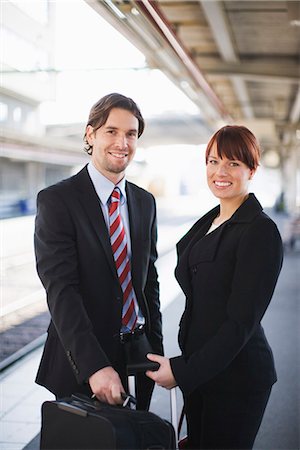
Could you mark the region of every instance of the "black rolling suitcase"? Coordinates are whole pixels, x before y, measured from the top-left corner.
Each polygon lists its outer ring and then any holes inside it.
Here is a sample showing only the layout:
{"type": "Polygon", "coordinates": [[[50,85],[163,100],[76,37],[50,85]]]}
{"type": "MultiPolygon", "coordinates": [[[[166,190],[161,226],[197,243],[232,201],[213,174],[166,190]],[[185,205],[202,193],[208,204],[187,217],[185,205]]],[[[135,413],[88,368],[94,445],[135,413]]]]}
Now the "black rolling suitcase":
{"type": "Polygon", "coordinates": [[[167,421],[162,419],[153,413],[144,411],[138,411],[127,406],[112,406],[81,395],[76,395],[59,401],[45,401],[42,406],[42,423],[40,449],[45,450],[116,450],[172,449],[176,449],[176,440],[173,426],[167,421]]]}
{"type": "Polygon", "coordinates": [[[129,399],[134,400],[135,394],[135,375],[139,372],[144,372],[148,370],[157,370],[159,366],[147,360],[145,355],[152,350],[143,334],[136,347],[136,341],[124,349],[127,353],[127,369],[129,393],[123,406],[112,406],[79,394],[59,401],[45,401],[42,406],[42,420],[40,450],[148,450],[152,449],[173,450],[177,449],[177,428],[176,395],[175,389],[171,389],[171,420],[174,425],[151,412],[131,409],[128,404],[129,399]]]}

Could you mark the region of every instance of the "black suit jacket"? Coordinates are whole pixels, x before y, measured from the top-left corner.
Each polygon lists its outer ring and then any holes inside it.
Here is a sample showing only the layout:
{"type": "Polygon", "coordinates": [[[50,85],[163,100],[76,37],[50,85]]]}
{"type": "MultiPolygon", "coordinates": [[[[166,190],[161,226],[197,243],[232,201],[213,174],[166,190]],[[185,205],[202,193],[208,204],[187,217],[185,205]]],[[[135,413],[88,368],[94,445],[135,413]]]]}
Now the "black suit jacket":
{"type": "MultiPolygon", "coordinates": [[[[122,304],[122,292],[117,275],[109,238],[99,199],[85,167],[77,175],[45,189],[38,194],[35,234],[35,246],[37,269],[40,278],[46,290],[51,319],[46,342],[36,381],[60,397],[67,395],[75,391],[80,391],[82,386],[94,372],[108,365],[115,365],[118,357],[118,337],[121,326],[122,304]]],[[[155,200],[151,194],[130,182],[126,182],[126,187],[129,215],[132,257],[131,263],[132,277],[137,299],[146,320],[147,334],[155,352],[162,353],[162,338],[158,280],[154,263],[157,258],[156,243],[157,237],[155,200]]]]}
{"type": "Polygon", "coordinates": [[[179,340],[183,355],[171,359],[171,366],[177,382],[185,395],[189,395],[196,389],[207,391],[254,391],[266,389],[276,381],[276,375],[272,352],[261,325],[261,320],[270,302],[281,269],[283,256],[281,237],[275,224],[262,210],[261,206],[253,194],[251,194],[229,220],[207,235],[206,234],[213,220],[219,214],[219,206],[213,209],[198,221],[186,235],[177,243],[178,263],[176,270],[176,277],[186,296],[186,307],[180,323],[179,340]]]}

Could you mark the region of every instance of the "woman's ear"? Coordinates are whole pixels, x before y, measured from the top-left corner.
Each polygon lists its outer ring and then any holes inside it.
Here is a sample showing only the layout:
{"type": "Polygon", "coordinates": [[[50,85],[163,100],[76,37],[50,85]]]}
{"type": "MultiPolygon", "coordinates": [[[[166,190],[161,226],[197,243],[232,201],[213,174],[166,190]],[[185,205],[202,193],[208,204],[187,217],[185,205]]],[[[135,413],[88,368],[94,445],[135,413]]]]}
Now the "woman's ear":
{"type": "Polygon", "coordinates": [[[249,181],[250,179],[251,181],[256,171],[256,169],[250,169],[249,181]]]}

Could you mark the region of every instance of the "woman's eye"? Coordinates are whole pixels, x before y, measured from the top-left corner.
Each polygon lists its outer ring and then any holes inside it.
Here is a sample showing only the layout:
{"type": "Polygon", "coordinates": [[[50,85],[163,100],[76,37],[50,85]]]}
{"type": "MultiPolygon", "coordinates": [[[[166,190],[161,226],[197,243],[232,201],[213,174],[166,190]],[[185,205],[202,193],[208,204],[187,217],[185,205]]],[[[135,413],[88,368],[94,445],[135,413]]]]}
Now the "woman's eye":
{"type": "Polygon", "coordinates": [[[217,164],[217,161],[215,160],[211,160],[213,159],[209,160],[209,163],[213,165],[217,164]]]}
{"type": "Polygon", "coordinates": [[[230,166],[235,167],[240,165],[236,162],[232,162],[231,161],[230,166]]]}

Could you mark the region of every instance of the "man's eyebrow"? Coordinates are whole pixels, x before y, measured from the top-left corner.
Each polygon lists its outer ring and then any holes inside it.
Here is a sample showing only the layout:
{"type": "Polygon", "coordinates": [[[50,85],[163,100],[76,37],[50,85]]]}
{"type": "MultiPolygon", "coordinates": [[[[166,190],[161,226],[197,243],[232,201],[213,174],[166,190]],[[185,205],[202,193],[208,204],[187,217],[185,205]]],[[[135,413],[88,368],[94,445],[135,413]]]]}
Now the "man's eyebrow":
{"type": "MultiPolygon", "coordinates": [[[[118,130],[118,127],[116,127],[112,125],[109,125],[109,124],[104,127],[107,129],[114,130],[118,130]]],[[[138,129],[134,128],[135,129],[130,129],[126,132],[133,132],[138,133],[138,129]]]]}

